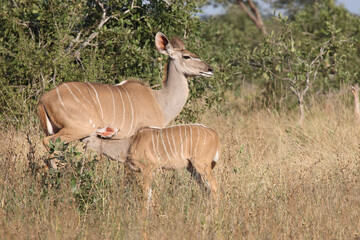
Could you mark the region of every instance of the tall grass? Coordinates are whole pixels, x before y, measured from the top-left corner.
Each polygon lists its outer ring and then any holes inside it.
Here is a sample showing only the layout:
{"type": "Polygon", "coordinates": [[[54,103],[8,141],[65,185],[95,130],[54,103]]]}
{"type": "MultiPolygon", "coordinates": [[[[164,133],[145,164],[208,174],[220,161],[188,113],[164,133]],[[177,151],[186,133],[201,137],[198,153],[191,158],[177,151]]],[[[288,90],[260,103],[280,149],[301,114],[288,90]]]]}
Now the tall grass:
{"type": "MultiPolygon", "coordinates": [[[[91,181],[83,178],[80,182],[86,189],[86,194],[75,189],[72,181],[79,181],[75,165],[70,165],[58,179],[58,185],[45,184],[41,166],[46,153],[40,141],[40,131],[35,123],[21,127],[20,131],[10,127],[2,127],[0,134],[0,239],[99,239],[140,239],[145,231],[149,239],[313,239],[347,239],[358,238],[360,233],[360,128],[354,118],[352,109],[337,96],[320,103],[312,102],[310,111],[302,128],[297,127],[297,111],[283,114],[266,110],[248,111],[244,114],[232,107],[227,114],[217,116],[213,113],[203,116],[201,122],[213,128],[219,133],[222,143],[222,156],[214,171],[219,185],[220,197],[217,203],[211,200],[190,177],[186,171],[157,173],[153,185],[155,202],[146,217],[141,214],[141,192],[137,181],[130,182],[124,177],[122,165],[90,152],[86,157],[86,162],[96,161],[86,167],[91,181]]],[[[77,151],[82,151],[82,144],[76,144],[77,151]]],[[[73,161],[82,161],[81,156],[73,161]]]]}

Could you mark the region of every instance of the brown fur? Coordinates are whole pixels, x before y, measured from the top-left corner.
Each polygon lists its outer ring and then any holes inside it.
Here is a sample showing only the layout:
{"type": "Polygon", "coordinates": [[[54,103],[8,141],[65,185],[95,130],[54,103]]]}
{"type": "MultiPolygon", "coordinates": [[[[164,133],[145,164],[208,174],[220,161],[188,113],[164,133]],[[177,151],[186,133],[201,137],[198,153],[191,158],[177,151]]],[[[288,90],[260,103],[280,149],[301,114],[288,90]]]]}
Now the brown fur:
{"type": "Polygon", "coordinates": [[[215,131],[202,125],[179,125],[160,129],[158,128],[144,128],[138,131],[133,138],[129,151],[129,155],[127,161],[133,170],[141,171],[143,175],[144,181],[143,186],[144,194],[147,194],[150,189],[151,179],[153,175],[151,172],[158,168],[178,170],[179,169],[186,168],[193,173],[196,171],[205,180],[215,198],[216,196],[217,184],[212,174],[212,170],[215,166],[220,154],[220,142],[215,131]]]}

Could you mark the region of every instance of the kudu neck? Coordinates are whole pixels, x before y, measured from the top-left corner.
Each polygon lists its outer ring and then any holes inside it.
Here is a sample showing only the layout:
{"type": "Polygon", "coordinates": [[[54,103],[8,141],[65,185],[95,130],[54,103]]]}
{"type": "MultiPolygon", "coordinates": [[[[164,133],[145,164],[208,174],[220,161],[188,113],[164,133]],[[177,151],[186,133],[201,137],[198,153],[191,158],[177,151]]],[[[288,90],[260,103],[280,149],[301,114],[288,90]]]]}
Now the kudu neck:
{"type": "Polygon", "coordinates": [[[183,108],[187,100],[189,93],[188,85],[187,80],[184,74],[178,71],[174,63],[174,60],[170,60],[165,69],[165,78],[163,82],[163,89],[157,90],[155,95],[164,115],[167,124],[179,114],[183,108]]]}

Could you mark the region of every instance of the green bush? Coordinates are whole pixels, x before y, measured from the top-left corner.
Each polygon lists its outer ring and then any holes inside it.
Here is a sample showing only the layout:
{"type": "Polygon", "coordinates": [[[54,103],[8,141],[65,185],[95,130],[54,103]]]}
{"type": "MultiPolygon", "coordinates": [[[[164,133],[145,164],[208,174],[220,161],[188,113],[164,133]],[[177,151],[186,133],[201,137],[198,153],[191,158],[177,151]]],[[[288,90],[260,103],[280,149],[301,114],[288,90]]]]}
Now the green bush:
{"type": "MultiPolygon", "coordinates": [[[[61,82],[72,81],[84,81],[114,84],[131,77],[139,78],[153,85],[161,84],[162,69],[166,59],[154,49],[154,35],[159,31],[165,33],[168,37],[179,36],[183,38],[187,48],[196,53],[212,65],[211,55],[204,54],[206,46],[202,38],[202,31],[207,24],[194,16],[204,1],[172,1],[170,5],[163,1],[128,1],[124,0],[104,1],[91,0],[87,1],[76,0],[65,3],[59,0],[44,1],[40,0],[14,2],[16,1],[1,2],[0,7],[2,13],[0,17],[0,105],[2,122],[19,123],[24,117],[28,118],[32,116],[38,99],[45,92],[56,86],[61,82]]],[[[201,81],[192,81],[191,99],[205,95],[209,87],[216,90],[206,95],[206,99],[219,99],[212,96],[218,94],[219,89],[216,78],[212,78],[205,83],[201,81]]],[[[191,113],[188,118],[194,118],[191,113]]]]}

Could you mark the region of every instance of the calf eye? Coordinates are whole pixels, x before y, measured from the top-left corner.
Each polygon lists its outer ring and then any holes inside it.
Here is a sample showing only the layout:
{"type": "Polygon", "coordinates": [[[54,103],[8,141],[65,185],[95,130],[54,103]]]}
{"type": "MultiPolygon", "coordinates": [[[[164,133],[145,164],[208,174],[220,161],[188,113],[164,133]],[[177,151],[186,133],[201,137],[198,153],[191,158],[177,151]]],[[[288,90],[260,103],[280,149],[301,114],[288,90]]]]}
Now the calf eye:
{"type": "Polygon", "coordinates": [[[186,59],[190,59],[190,56],[184,55],[183,58],[186,59]]]}

